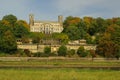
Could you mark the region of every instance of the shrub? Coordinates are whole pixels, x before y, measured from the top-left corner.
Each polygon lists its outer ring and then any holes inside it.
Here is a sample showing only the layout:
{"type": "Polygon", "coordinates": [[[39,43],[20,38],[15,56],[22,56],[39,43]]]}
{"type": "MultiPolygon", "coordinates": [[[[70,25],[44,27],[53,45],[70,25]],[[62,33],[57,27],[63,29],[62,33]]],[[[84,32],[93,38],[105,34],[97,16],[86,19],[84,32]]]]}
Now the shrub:
{"type": "Polygon", "coordinates": [[[67,54],[70,58],[71,57],[75,54],[75,50],[73,49],[72,49],[68,51],[67,54]]]}
{"type": "Polygon", "coordinates": [[[42,52],[41,54],[41,52],[37,52],[33,54],[33,57],[41,57],[42,52]]]}
{"type": "Polygon", "coordinates": [[[40,56],[43,57],[49,57],[49,54],[41,53],[40,56]]]}
{"type": "Polygon", "coordinates": [[[24,53],[29,57],[31,57],[31,51],[30,53],[29,49],[24,49],[24,53]]]}
{"type": "Polygon", "coordinates": [[[67,52],[67,50],[66,46],[62,45],[63,46],[59,47],[58,52],[58,56],[66,56],[67,52]]]}
{"type": "Polygon", "coordinates": [[[51,52],[51,47],[45,47],[44,50],[45,55],[46,54],[50,54],[51,52]]]}
{"type": "Polygon", "coordinates": [[[53,52],[48,55],[50,56],[59,56],[54,52],[53,52]]]}
{"type": "Polygon", "coordinates": [[[87,50],[86,52],[83,46],[80,46],[77,51],[78,56],[82,57],[86,57],[88,54],[87,50]]]}

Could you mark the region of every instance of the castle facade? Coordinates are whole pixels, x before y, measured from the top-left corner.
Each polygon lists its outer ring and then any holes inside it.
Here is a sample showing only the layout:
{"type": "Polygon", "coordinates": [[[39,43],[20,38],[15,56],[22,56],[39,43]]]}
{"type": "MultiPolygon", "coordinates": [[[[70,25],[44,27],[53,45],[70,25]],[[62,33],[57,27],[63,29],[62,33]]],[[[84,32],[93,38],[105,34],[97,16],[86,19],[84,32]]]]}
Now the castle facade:
{"type": "Polygon", "coordinates": [[[41,21],[37,20],[34,20],[34,16],[35,15],[31,14],[30,13],[29,18],[30,32],[41,32],[46,34],[57,33],[61,33],[63,30],[63,16],[58,16],[58,21],[43,21],[39,20],[41,21]]]}

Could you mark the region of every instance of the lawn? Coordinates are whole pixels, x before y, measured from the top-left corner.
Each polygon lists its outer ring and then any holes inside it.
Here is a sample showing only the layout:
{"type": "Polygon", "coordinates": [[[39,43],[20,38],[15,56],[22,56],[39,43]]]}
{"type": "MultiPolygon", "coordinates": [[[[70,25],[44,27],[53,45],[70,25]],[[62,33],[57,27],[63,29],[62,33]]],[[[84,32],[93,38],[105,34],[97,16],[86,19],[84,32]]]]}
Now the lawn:
{"type": "Polygon", "coordinates": [[[53,61],[49,60],[48,61],[46,60],[42,61],[17,61],[19,62],[15,61],[1,61],[0,63],[0,67],[3,67],[1,66],[6,67],[4,66],[10,67],[19,66],[17,67],[22,66],[20,67],[24,66],[22,67],[26,66],[24,67],[45,67],[43,66],[48,67],[46,66],[50,67],[48,66],[57,67],[62,67],[66,66],[73,67],[80,67],[78,66],[83,67],[119,67],[120,69],[120,61],[71,61],[67,60],[69,61],[65,60],[64,61],[62,60],[51,60],[53,61]]]}
{"type": "Polygon", "coordinates": [[[99,70],[84,69],[68,68],[70,69],[65,68],[61,68],[49,69],[23,69],[25,68],[12,69],[10,68],[6,69],[2,68],[4,69],[0,69],[0,80],[120,80],[120,71],[110,70],[101,70],[103,69],[99,70]]]}

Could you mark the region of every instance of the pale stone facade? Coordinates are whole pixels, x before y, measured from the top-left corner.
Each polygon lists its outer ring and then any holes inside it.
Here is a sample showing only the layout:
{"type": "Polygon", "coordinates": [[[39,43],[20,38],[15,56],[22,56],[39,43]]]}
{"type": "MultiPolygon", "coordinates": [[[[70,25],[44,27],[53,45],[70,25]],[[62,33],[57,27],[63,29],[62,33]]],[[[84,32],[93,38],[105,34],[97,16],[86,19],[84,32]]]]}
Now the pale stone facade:
{"type": "MultiPolygon", "coordinates": [[[[44,52],[44,48],[47,46],[47,47],[51,47],[51,52],[57,52],[59,48],[61,45],[58,44],[54,45],[46,45],[34,44],[18,44],[17,47],[18,45],[18,49],[24,49],[22,50],[26,49],[30,50],[32,53],[39,52],[44,52]]],[[[77,51],[80,46],[83,46],[85,50],[96,50],[96,45],[88,44],[87,45],[86,40],[78,40],[74,41],[70,41],[67,45],[65,45],[67,48],[67,50],[75,49],[73,50],[77,51]]]]}
{"type": "Polygon", "coordinates": [[[63,30],[63,17],[62,16],[58,16],[58,21],[43,21],[39,20],[41,21],[35,20],[34,21],[34,17],[31,13],[29,16],[29,17],[30,31],[33,32],[41,32],[46,34],[57,33],[61,33],[63,30]]]}
{"type": "Polygon", "coordinates": [[[30,50],[33,54],[34,53],[38,52],[38,49],[36,44],[18,44],[17,47],[19,49],[25,50],[26,49],[30,50]]]}
{"type": "MultiPolygon", "coordinates": [[[[18,50],[19,49],[23,49],[23,50],[27,49],[31,51],[32,53],[39,52],[44,52],[44,49],[46,46],[51,47],[51,52],[57,52],[59,48],[61,45],[44,45],[30,44],[21,44],[17,45],[18,50]]],[[[74,49],[76,52],[80,46],[83,46],[85,50],[96,50],[96,45],[66,45],[66,46],[68,50],[74,49]]]]}

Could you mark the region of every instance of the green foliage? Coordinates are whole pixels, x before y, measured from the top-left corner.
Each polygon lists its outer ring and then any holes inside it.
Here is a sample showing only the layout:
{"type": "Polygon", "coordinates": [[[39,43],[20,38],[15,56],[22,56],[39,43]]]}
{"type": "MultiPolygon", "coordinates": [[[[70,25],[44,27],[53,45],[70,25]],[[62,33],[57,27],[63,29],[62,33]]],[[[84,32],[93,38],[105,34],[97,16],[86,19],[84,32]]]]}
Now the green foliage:
{"type": "MultiPolygon", "coordinates": [[[[29,39],[30,37],[33,41],[33,43],[35,43],[39,44],[43,42],[43,40],[55,40],[64,45],[68,43],[69,39],[71,40],[86,39],[87,43],[90,44],[98,44],[96,52],[100,55],[107,57],[115,57],[119,56],[120,40],[120,18],[118,17],[110,19],[104,19],[100,17],[96,18],[90,17],[86,17],[86,16],[82,19],[78,17],[68,16],[65,20],[63,24],[64,28],[64,31],[61,33],[55,33],[48,35],[46,35],[42,33],[29,33],[29,26],[27,22],[23,20],[17,20],[17,17],[11,14],[9,15],[5,15],[0,22],[0,51],[4,52],[3,53],[7,52],[12,53],[15,51],[16,51],[16,38],[22,38],[24,44],[25,43],[29,43],[29,39]],[[92,37],[93,36],[95,37],[94,41],[92,37]]],[[[84,53],[78,56],[85,56],[85,51],[82,52],[84,53]]],[[[61,52],[60,56],[62,54],[61,52]]],[[[71,52],[73,51],[69,51],[71,52]]],[[[73,53],[69,53],[71,54],[73,53]]]]}
{"type": "Polygon", "coordinates": [[[48,55],[54,57],[58,56],[56,52],[53,52],[48,55]]]}
{"type": "Polygon", "coordinates": [[[95,25],[96,32],[103,33],[104,33],[107,27],[108,26],[106,22],[103,18],[99,17],[95,19],[96,24],[95,25]]]}
{"type": "Polygon", "coordinates": [[[67,52],[67,47],[63,45],[59,47],[58,52],[58,56],[66,56],[67,52]]]}
{"type": "Polygon", "coordinates": [[[113,31],[109,33],[111,33],[111,38],[114,43],[119,45],[120,47],[120,26],[116,25],[111,25],[112,28],[113,26],[113,31]]]}
{"type": "Polygon", "coordinates": [[[19,20],[15,23],[22,26],[23,26],[29,30],[29,26],[27,22],[23,20],[19,20]]]}
{"type": "Polygon", "coordinates": [[[31,50],[25,49],[24,48],[24,53],[29,57],[33,56],[32,55],[30,51],[31,50]]]}
{"type": "Polygon", "coordinates": [[[27,35],[25,37],[24,35],[21,39],[23,44],[24,43],[30,43],[29,37],[27,35]]]}
{"type": "Polygon", "coordinates": [[[86,34],[85,38],[87,43],[89,44],[93,44],[92,37],[88,34],[86,34]]]}
{"type": "Polygon", "coordinates": [[[70,26],[65,29],[67,30],[64,30],[64,33],[68,35],[70,39],[70,40],[74,40],[81,39],[81,33],[79,29],[77,27],[73,26],[70,26]]]}
{"type": "Polygon", "coordinates": [[[120,53],[120,47],[118,47],[118,50],[115,56],[119,61],[120,53]]]}
{"type": "Polygon", "coordinates": [[[44,50],[45,55],[46,54],[50,54],[51,52],[51,47],[45,47],[44,50]]]}
{"type": "Polygon", "coordinates": [[[114,25],[110,25],[107,29],[105,33],[104,33],[102,37],[99,41],[99,43],[97,47],[97,50],[96,50],[98,54],[103,56],[108,57],[106,58],[113,57],[111,58],[115,57],[118,51],[120,44],[119,40],[120,42],[119,38],[120,36],[119,32],[120,30],[120,26],[114,25]]]}
{"type": "Polygon", "coordinates": [[[83,54],[82,52],[80,56],[82,57],[86,57],[87,56],[89,52],[88,51],[84,51],[83,54]]]}
{"type": "Polygon", "coordinates": [[[33,43],[40,43],[40,40],[43,40],[45,38],[45,34],[43,33],[33,32],[35,33],[31,32],[29,35],[30,38],[32,38],[33,43]]]}
{"type": "Polygon", "coordinates": [[[24,50],[20,49],[19,48],[16,52],[17,57],[27,57],[26,52],[25,54],[24,50]]]}
{"type": "Polygon", "coordinates": [[[88,54],[85,50],[83,46],[80,46],[77,51],[78,56],[82,57],[86,57],[88,54]]]}
{"type": "Polygon", "coordinates": [[[114,58],[117,50],[115,49],[117,49],[117,45],[110,39],[110,34],[107,33],[105,34],[104,35],[99,42],[99,44],[98,44],[96,52],[100,55],[101,55],[108,58],[111,57],[113,58],[113,56],[114,58]]]}
{"type": "Polygon", "coordinates": [[[15,27],[13,27],[13,31],[14,35],[18,38],[22,38],[24,36],[28,35],[29,33],[28,29],[22,25],[20,24],[15,24],[15,27]]]}
{"type": "Polygon", "coordinates": [[[41,57],[49,57],[50,54],[41,53],[40,56],[41,57]]]}
{"type": "Polygon", "coordinates": [[[33,53],[33,57],[41,57],[41,54],[44,54],[40,52],[35,52],[37,53],[33,53]]]}
{"type": "Polygon", "coordinates": [[[96,57],[96,54],[94,49],[93,51],[92,49],[89,51],[93,61],[94,57],[96,57]]]}
{"type": "Polygon", "coordinates": [[[8,31],[4,32],[2,36],[0,38],[0,51],[7,53],[12,53],[16,51],[17,50],[17,46],[15,37],[14,36],[9,29],[8,31]]]}
{"type": "Polygon", "coordinates": [[[3,21],[0,21],[0,51],[6,53],[14,53],[16,51],[17,47],[16,40],[12,32],[10,31],[12,31],[10,27],[8,26],[10,25],[6,25],[3,21]]]}
{"type": "Polygon", "coordinates": [[[5,32],[9,30],[11,31],[11,27],[10,29],[9,25],[7,25],[2,21],[0,21],[0,36],[2,37],[5,32]]]}
{"type": "Polygon", "coordinates": [[[8,21],[11,25],[11,26],[15,26],[14,25],[17,20],[17,17],[11,14],[9,15],[7,15],[2,18],[2,20],[4,20],[8,21]]]}
{"type": "Polygon", "coordinates": [[[68,51],[67,54],[69,57],[73,57],[71,56],[75,55],[75,51],[76,50],[72,49],[68,51]]]}
{"type": "Polygon", "coordinates": [[[79,17],[68,16],[67,18],[66,16],[66,18],[63,24],[64,24],[64,27],[73,26],[77,26],[81,20],[79,17]]]}
{"type": "Polygon", "coordinates": [[[69,40],[69,38],[66,34],[62,33],[53,33],[52,36],[52,38],[61,42],[61,44],[67,44],[69,40]]]}

